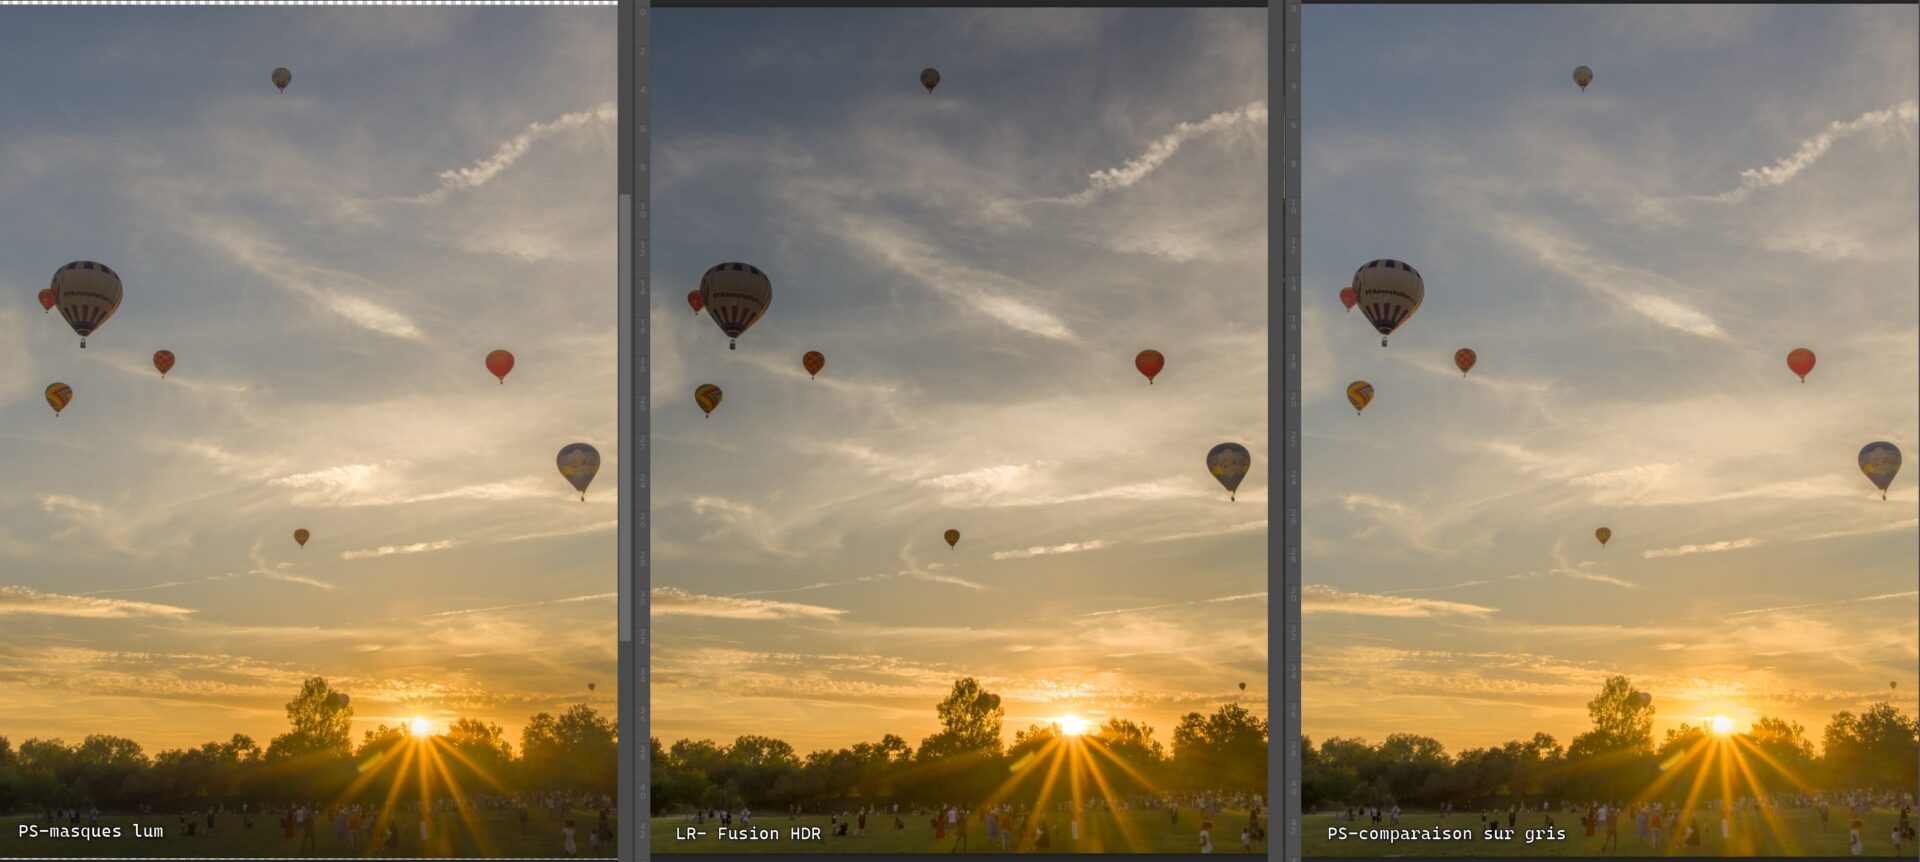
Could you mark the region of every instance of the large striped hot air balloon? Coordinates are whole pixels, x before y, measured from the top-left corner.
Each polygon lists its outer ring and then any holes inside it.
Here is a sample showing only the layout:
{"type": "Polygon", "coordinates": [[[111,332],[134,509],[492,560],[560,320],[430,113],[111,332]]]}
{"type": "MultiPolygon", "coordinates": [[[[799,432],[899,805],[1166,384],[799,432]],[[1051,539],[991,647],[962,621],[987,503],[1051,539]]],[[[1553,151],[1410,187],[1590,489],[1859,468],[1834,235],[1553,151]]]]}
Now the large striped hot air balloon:
{"type": "Polygon", "coordinates": [[[71,327],[81,338],[80,347],[85,348],[87,337],[114,315],[123,300],[123,286],[120,277],[106,265],[91,261],[75,261],[60,268],[53,277],[52,287],[55,304],[71,327]]]}
{"type": "Polygon", "coordinates": [[[1352,283],[1357,305],[1381,336],[1382,346],[1387,346],[1387,336],[1394,332],[1416,313],[1424,299],[1424,283],[1421,275],[1408,264],[1396,260],[1381,259],[1369,262],[1357,270],[1352,283]]]}
{"type": "Polygon", "coordinates": [[[772,293],[770,279],[759,269],[749,264],[727,261],[710,268],[701,279],[700,290],[702,303],[708,314],[730,339],[729,350],[736,349],[737,338],[761,319],[770,308],[772,293]]]}

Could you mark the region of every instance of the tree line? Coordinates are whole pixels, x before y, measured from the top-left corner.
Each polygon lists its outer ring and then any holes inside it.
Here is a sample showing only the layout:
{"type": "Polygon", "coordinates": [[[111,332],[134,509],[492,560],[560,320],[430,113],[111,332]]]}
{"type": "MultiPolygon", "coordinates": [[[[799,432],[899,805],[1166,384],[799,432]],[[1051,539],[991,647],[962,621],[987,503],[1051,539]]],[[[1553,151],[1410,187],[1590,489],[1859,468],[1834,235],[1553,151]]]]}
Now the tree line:
{"type": "Polygon", "coordinates": [[[613,794],[616,786],[617,730],[615,722],[582,703],[557,716],[542,711],[528,719],[516,751],[497,724],[461,717],[445,733],[417,740],[406,725],[365,730],[356,746],[351,733],[353,713],[349,700],[319,676],[305,681],[299,695],[285,705],[290,728],[263,746],[243,733],[192,748],[166,750],[149,756],[135,740],[104,734],[90,735],[76,745],[57,739],[28,739],[16,746],[0,735],[0,811],[97,807],[104,811],[197,811],[216,804],[286,805],[318,801],[379,803],[401,784],[401,798],[418,798],[422,790],[442,792],[451,784],[470,794],[567,793],[613,794]],[[427,758],[429,769],[420,769],[417,758],[427,758]]]}
{"type": "Polygon", "coordinates": [[[1447,803],[1465,811],[1527,803],[1631,799],[1657,784],[1682,794],[1699,785],[1717,796],[1724,778],[1739,797],[1821,790],[1844,792],[1867,790],[1913,793],[1916,789],[1915,763],[1920,761],[1920,726],[1889,703],[1877,703],[1858,715],[1845,711],[1834,714],[1821,734],[1823,748],[1817,756],[1802,724],[1764,716],[1745,733],[1714,736],[1711,728],[1682,723],[1656,742],[1651,728],[1655,707],[1639,699],[1626,677],[1611,677],[1588,707],[1593,727],[1564,745],[1546,732],[1492,747],[1466,749],[1450,756],[1436,739],[1411,733],[1392,734],[1377,745],[1355,738],[1329,737],[1316,746],[1305,735],[1301,740],[1303,810],[1361,804],[1435,808],[1447,803]]]}
{"type": "MultiPolygon", "coordinates": [[[[682,739],[665,747],[657,737],[650,740],[651,810],[657,815],[700,809],[749,807],[782,811],[796,805],[806,811],[899,803],[904,806],[979,803],[998,793],[996,800],[1032,803],[1039,799],[1064,735],[1058,724],[1031,725],[1004,743],[1001,699],[971,678],[962,678],[935,708],[941,727],[914,747],[899,735],[884,734],[879,741],[799,755],[789,742],[747,734],[724,746],[711,740],[682,739]]],[[[1187,713],[1174,729],[1170,746],[1163,744],[1149,725],[1117,717],[1087,731],[1082,738],[1088,750],[1077,760],[1100,774],[1105,783],[1082,782],[1084,793],[1123,796],[1188,791],[1266,794],[1268,723],[1237,704],[1227,704],[1212,714],[1187,713]]],[[[1067,787],[1064,768],[1052,792],[1056,799],[1067,787]]]]}

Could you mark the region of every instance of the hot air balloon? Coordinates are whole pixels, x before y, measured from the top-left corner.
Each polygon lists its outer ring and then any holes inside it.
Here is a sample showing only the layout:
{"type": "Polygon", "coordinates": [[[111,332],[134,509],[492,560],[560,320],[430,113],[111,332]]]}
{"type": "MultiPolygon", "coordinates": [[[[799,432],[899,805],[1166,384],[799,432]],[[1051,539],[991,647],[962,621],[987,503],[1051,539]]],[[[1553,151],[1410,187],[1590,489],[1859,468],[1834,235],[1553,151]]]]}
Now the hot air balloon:
{"type": "Polygon", "coordinates": [[[163,349],[155,353],[152,360],[154,365],[164,379],[166,374],[175,366],[175,356],[171,351],[163,349]]]}
{"type": "Polygon", "coordinates": [[[1368,262],[1356,272],[1352,285],[1358,307],[1382,337],[1382,346],[1387,346],[1387,337],[1414,315],[1424,300],[1424,282],[1418,272],[1404,262],[1381,259],[1368,262]]]}
{"type": "Polygon", "coordinates": [[[286,67],[280,67],[273,70],[271,77],[272,82],[280,92],[284,92],[285,88],[291,83],[291,73],[286,67]]]}
{"type": "Polygon", "coordinates": [[[1889,689],[1897,689],[1897,681],[1889,681],[1889,689]]]}
{"type": "Polygon", "coordinates": [[[825,362],[824,354],[817,351],[809,351],[802,356],[802,366],[810,374],[810,379],[814,377],[823,369],[825,362]]]}
{"type": "Polygon", "coordinates": [[[697,405],[709,416],[719,406],[723,398],[723,393],[720,388],[712,384],[703,384],[696,388],[694,395],[697,405]]]}
{"type": "Polygon", "coordinates": [[[1146,377],[1151,385],[1158,373],[1163,370],[1165,363],[1164,357],[1158,350],[1148,349],[1140,352],[1136,357],[1135,363],[1136,369],[1146,377]]]}
{"type": "Polygon", "coordinates": [[[1353,287],[1350,285],[1341,289],[1339,293],[1339,297],[1348,314],[1353,308],[1357,303],[1357,297],[1353,287]]]}
{"type": "Polygon", "coordinates": [[[1600,543],[1604,547],[1610,539],[1612,533],[1610,529],[1606,527],[1602,527],[1595,530],[1595,535],[1600,543]]]}
{"type": "Polygon", "coordinates": [[[1454,359],[1456,366],[1461,370],[1464,378],[1477,361],[1477,354],[1472,349],[1463,348],[1455,352],[1454,359]]]}
{"type": "Polygon", "coordinates": [[[1573,73],[1573,79],[1582,91],[1584,91],[1593,78],[1593,71],[1588,67],[1584,65],[1577,67],[1573,73]]]}
{"type": "Polygon", "coordinates": [[[950,549],[956,546],[959,540],[961,535],[959,531],[954,529],[950,529],[944,532],[944,539],[949,544],[950,549]]]}
{"type": "Polygon", "coordinates": [[[941,81],[940,74],[937,69],[929,67],[923,70],[920,74],[919,79],[922,86],[931,94],[941,81]]]}
{"type": "Polygon", "coordinates": [[[335,707],[339,709],[344,709],[350,704],[350,697],[346,694],[342,692],[336,692],[331,695],[330,700],[335,707]]]}
{"type": "Polygon", "coordinates": [[[1652,696],[1650,693],[1642,691],[1633,694],[1634,700],[1643,708],[1650,706],[1652,696]]]}
{"type": "Polygon", "coordinates": [[[310,538],[310,534],[308,530],[304,529],[296,529],[293,534],[294,539],[299,546],[303,548],[310,538]]]}
{"type": "Polygon", "coordinates": [[[699,291],[702,299],[702,307],[730,339],[729,350],[735,349],[737,338],[756,323],[770,308],[772,293],[770,280],[762,271],[751,265],[737,262],[726,262],[710,268],[702,278],[699,291]]]}
{"type": "Polygon", "coordinates": [[[1900,467],[1902,459],[1900,451],[1894,444],[1883,441],[1876,441],[1862,448],[1858,456],[1858,465],[1871,482],[1882,491],[1884,501],[1888,489],[1900,467]]]}
{"type": "Polygon", "coordinates": [[[1230,500],[1236,499],[1237,488],[1250,470],[1251,456],[1246,448],[1236,443],[1220,443],[1212,448],[1207,455],[1207,464],[1209,471],[1230,493],[1230,500]]]}
{"type": "Polygon", "coordinates": [[[587,686],[590,692],[596,690],[596,684],[590,681],[587,686]]]}
{"type": "Polygon", "coordinates": [[[60,413],[71,401],[73,397],[73,390],[66,384],[57,382],[48,386],[45,391],[45,399],[54,411],[57,418],[60,413]]]}
{"type": "Polygon", "coordinates": [[[1244,681],[1238,684],[1239,689],[1243,691],[1247,688],[1247,685],[1244,681]]]}
{"type": "Polygon", "coordinates": [[[52,283],[55,304],[73,329],[81,338],[81,348],[86,347],[86,338],[113,316],[121,302],[123,294],[121,279],[111,269],[100,263],[89,261],[76,261],[66,265],[55,273],[52,283]]]}
{"type": "Polygon", "coordinates": [[[503,349],[496,349],[486,355],[485,364],[490,373],[497,377],[503,386],[505,377],[513,368],[515,364],[515,358],[511,352],[503,349]]]}
{"type": "Polygon", "coordinates": [[[39,301],[43,308],[43,313],[49,313],[54,306],[55,302],[53,289],[50,287],[40,290],[38,296],[39,301]]]}
{"type": "Polygon", "coordinates": [[[600,466],[600,455],[594,447],[585,443],[574,443],[566,446],[559,452],[556,460],[559,471],[580,494],[581,500],[585,501],[585,493],[600,466]]]}
{"type": "Polygon", "coordinates": [[[1374,390],[1370,383],[1363,381],[1355,381],[1348,386],[1346,392],[1347,397],[1356,410],[1356,416],[1360,414],[1371,401],[1374,395],[1374,390]]]}
{"type": "Polygon", "coordinates": [[[700,291],[696,289],[689,292],[687,296],[687,300],[697,317],[704,306],[704,300],[700,291]]]}
{"type": "Polygon", "coordinates": [[[1803,383],[1807,375],[1814,368],[1816,361],[1816,354],[1808,348],[1797,348],[1788,354],[1787,363],[1791,371],[1797,374],[1803,383]]]}

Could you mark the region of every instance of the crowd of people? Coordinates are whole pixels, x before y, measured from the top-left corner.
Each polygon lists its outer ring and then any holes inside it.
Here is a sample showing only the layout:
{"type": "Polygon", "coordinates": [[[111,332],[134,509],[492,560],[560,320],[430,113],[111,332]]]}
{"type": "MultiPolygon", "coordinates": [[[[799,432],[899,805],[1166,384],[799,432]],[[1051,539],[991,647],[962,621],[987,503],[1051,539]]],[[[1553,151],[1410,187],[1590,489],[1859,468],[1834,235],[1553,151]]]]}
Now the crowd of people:
{"type": "MultiPolygon", "coordinates": [[[[1709,799],[1691,807],[1677,801],[1620,802],[1616,801],[1512,803],[1503,808],[1481,808],[1477,811],[1481,827],[1503,825],[1509,829],[1558,826],[1554,814],[1579,818],[1565,827],[1602,842],[1601,852],[1621,849],[1622,833],[1629,834],[1640,849],[1666,852],[1699,847],[1711,830],[1718,830],[1722,842],[1733,840],[1751,821],[1785,809],[1817,812],[1823,831],[1835,828],[1835,811],[1843,812],[1851,855],[1864,855],[1867,845],[1880,839],[1866,833],[1868,814],[1876,809],[1897,812],[1897,820],[1885,835],[1896,855],[1916,847],[1915,794],[1882,790],[1857,789],[1841,791],[1794,792],[1740,797],[1731,800],[1709,799]]],[[[1398,826],[1403,812],[1398,805],[1348,806],[1335,812],[1335,817],[1351,822],[1365,819],[1373,826],[1398,826]]],[[[1438,813],[1442,821],[1461,812],[1453,804],[1444,804],[1438,813]]]]}
{"type": "MultiPolygon", "coordinates": [[[[887,804],[869,804],[848,808],[829,808],[828,837],[857,838],[870,834],[870,830],[908,830],[910,821],[925,823],[933,838],[954,853],[976,848],[975,841],[984,841],[986,847],[1007,852],[1065,850],[1078,846],[1086,832],[1086,821],[1092,812],[1115,817],[1131,812],[1164,811],[1177,830],[1183,809],[1197,812],[1196,851],[1213,853],[1214,818],[1232,809],[1249,812],[1239,837],[1242,849],[1250,851],[1267,841],[1264,798],[1257,794],[1217,792],[1160,795],[1141,794],[1117,798],[1065,799],[1043,808],[1020,802],[1001,802],[987,805],[946,803],[934,806],[887,804]],[[970,833],[976,828],[980,830],[978,840],[970,833]]],[[[684,814],[689,825],[751,826],[752,811],[744,806],[736,810],[705,808],[684,814]]],[[[796,820],[808,813],[805,805],[789,805],[788,820],[796,820]]]]}
{"type": "MultiPolygon", "coordinates": [[[[584,838],[591,855],[601,855],[602,846],[610,852],[616,836],[612,820],[613,798],[604,794],[543,793],[506,795],[488,794],[461,798],[443,797],[427,804],[415,799],[383,812],[380,806],[359,802],[324,805],[314,803],[266,804],[241,803],[236,807],[221,803],[174,812],[180,836],[212,834],[219,826],[237,821],[239,829],[252,830],[265,823],[278,830],[283,841],[297,841],[296,854],[322,853],[321,836],[332,835],[332,842],[324,851],[356,854],[409,855],[429,849],[435,841],[451,839],[442,830],[451,817],[470,819],[482,811],[511,812],[522,833],[528,832],[532,809],[542,809],[551,825],[557,825],[562,851],[569,857],[578,855],[580,839],[573,812],[594,811],[598,816],[584,838]],[[417,830],[417,845],[406,834],[417,830]]],[[[70,826],[98,826],[101,814],[97,806],[84,811],[77,808],[47,809],[43,815],[49,827],[63,820],[70,826]]],[[[156,813],[148,805],[139,813],[150,817],[156,813]]]]}

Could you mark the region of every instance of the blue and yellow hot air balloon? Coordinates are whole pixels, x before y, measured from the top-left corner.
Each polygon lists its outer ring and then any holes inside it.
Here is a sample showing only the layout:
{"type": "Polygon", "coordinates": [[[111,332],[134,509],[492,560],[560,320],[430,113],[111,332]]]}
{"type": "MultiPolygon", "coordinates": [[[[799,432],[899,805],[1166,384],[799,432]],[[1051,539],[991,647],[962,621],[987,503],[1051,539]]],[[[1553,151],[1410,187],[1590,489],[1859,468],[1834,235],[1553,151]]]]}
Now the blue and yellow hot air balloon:
{"type": "Polygon", "coordinates": [[[1209,471],[1230,493],[1230,500],[1236,499],[1237,489],[1251,468],[1251,456],[1246,448],[1237,443],[1225,442],[1217,445],[1210,450],[1206,458],[1209,471]]]}
{"type": "Polygon", "coordinates": [[[1884,501],[1888,489],[1902,463],[1902,457],[1899,449],[1891,442],[1877,441],[1867,444],[1858,454],[1858,466],[1872,483],[1882,491],[1884,501]]]}
{"type": "Polygon", "coordinates": [[[600,456],[595,447],[585,443],[572,443],[561,449],[556,459],[559,471],[580,494],[581,500],[585,500],[586,490],[600,467],[600,456]]]}

